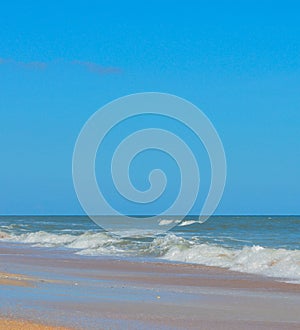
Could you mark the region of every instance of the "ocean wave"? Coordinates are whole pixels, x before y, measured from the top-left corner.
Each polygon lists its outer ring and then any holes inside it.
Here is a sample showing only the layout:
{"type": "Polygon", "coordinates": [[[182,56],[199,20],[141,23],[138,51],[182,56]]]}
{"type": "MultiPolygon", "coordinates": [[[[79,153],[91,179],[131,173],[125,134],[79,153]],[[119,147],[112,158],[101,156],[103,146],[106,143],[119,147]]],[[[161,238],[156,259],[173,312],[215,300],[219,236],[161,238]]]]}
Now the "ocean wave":
{"type": "Polygon", "coordinates": [[[180,222],[180,220],[179,220],[164,219],[160,220],[159,225],[160,226],[168,225],[172,224],[176,224],[180,222]]]}
{"type": "Polygon", "coordinates": [[[96,232],[87,231],[82,234],[78,235],[68,234],[60,234],[50,233],[43,231],[37,231],[39,232],[34,232],[16,235],[11,235],[4,237],[5,240],[10,241],[25,243],[38,247],[61,247],[84,250],[85,249],[97,250],[100,247],[106,246],[108,247],[116,245],[120,240],[102,232],[96,232]]]}
{"type": "Polygon", "coordinates": [[[177,226],[187,226],[191,225],[195,223],[200,223],[197,221],[191,220],[187,220],[182,222],[177,226]]]}
{"type": "Polygon", "coordinates": [[[133,238],[127,238],[115,236],[105,232],[99,232],[87,231],[81,234],[57,234],[41,231],[14,235],[9,235],[4,232],[0,233],[0,240],[27,243],[33,246],[46,247],[61,247],[75,249],[75,253],[83,255],[109,255],[155,257],[171,261],[200,264],[202,265],[222,267],[235,271],[257,274],[279,278],[286,281],[290,281],[300,283],[300,250],[294,250],[267,248],[260,246],[246,246],[240,249],[234,248],[230,248],[215,244],[201,243],[198,237],[188,239],[172,234],[154,238],[149,236],[133,238]]]}
{"type": "Polygon", "coordinates": [[[8,239],[10,236],[8,233],[1,231],[0,232],[0,239],[8,239]]]}
{"type": "Polygon", "coordinates": [[[241,249],[228,248],[211,244],[201,244],[185,240],[174,235],[168,237],[163,239],[159,238],[152,243],[158,249],[164,251],[161,258],[174,261],[200,264],[210,266],[215,266],[229,269],[235,271],[264,275],[274,277],[296,281],[300,284],[300,250],[275,249],[258,246],[246,246],[241,249]]]}

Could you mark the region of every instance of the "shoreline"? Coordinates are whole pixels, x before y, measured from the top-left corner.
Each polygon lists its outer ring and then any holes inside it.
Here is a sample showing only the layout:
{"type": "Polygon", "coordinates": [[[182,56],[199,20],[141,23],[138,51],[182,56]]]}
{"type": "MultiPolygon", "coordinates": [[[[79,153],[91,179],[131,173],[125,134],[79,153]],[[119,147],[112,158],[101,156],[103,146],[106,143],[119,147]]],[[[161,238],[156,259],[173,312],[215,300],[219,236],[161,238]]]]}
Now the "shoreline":
{"type": "Polygon", "coordinates": [[[0,316],[5,319],[28,320],[42,324],[65,327],[69,329],[121,329],[125,327],[132,329],[280,329],[297,329],[300,325],[300,316],[297,307],[300,303],[300,285],[280,282],[268,277],[231,271],[222,268],[180,263],[141,261],[104,257],[85,257],[68,253],[61,250],[31,247],[0,242],[0,316]]]}
{"type": "MultiPolygon", "coordinates": [[[[224,284],[232,282],[232,288],[253,289],[253,284],[258,289],[263,288],[268,290],[292,292],[300,292],[300,283],[291,281],[287,278],[269,276],[232,270],[224,267],[210,266],[194,263],[188,263],[157,258],[147,258],[112,255],[96,256],[83,255],[75,254],[76,249],[72,250],[59,248],[34,247],[27,243],[13,242],[0,242],[0,260],[9,264],[13,264],[24,265],[25,269],[29,265],[34,265],[40,267],[49,266],[49,261],[55,267],[62,267],[66,270],[74,268],[79,268],[83,267],[87,270],[100,270],[105,267],[106,272],[112,271],[115,279],[119,279],[118,271],[122,272],[128,270],[137,274],[140,273],[154,272],[158,274],[169,273],[176,274],[177,271],[182,271],[187,274],[201,276],[201,285],[208,286],[207,280],[214,282],[214,286],[224,286],[224,284]],[[234,280],[240,280],[240,283],[234,280]]],[[[159,280],[149,277],[147,280],[149,284],[167,284],[182,285],[185,283],[190,286],[198,286],[198,282],[186,278],[182,279],[171,278],[167,281],[161,276],[159,280]]],[[[35,278],[29,272],[28,276],[17,274],[9,273],[10,280],[14,280],[19,276],[18,280],[26,280],[27,282],[34,282],[35,278]]],[[[146,277],[135,276],[134,281],[144,281],[146,277]]],[[[110,279],[110,276],[102,272],[100,279],[110,279]]],[[[4,271],[0,268],[0,281],[3,280],[4,271]]],[[[121,278],[126,278],[129,282],[132,277],[123,274],[121,278]]],[[[95,274],[88,274],[90,278],[98,279],[95,274]]],[[[52,282],[56,280],[50,279],[46,280],[42,278],[42,281],[52,282]]]]}

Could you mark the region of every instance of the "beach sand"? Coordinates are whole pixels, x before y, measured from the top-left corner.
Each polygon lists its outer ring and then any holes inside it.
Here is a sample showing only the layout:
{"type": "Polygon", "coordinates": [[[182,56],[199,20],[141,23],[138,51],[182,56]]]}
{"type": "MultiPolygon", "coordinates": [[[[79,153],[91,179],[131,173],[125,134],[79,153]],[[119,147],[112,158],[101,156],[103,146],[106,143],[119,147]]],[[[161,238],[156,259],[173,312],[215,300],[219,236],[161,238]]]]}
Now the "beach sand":
{"type": "Polygon", "coordinates": [[[25,320],[21,320],[3,319],[0,318],[0,329],[3,330],[21,330],[19,329],[26,330],[68,330],[67,328],[63,327],[55,327],[37,323],[31,322],[25,320]]]}
{"type": "Polygon", "coordinates": [[[0,244],[0,265],[2,273],[0,275],[0,313],[3,317],[0,321],[0,329],[60,329],[55,327],[60,326],[75,329],[300,329],[300,285],[279,282],[269,278],[229,271],[220,268],[195,265],[128,259],[84,257],[57,250],[41,248],[33,248],[18,244],[0,244]],[[37,323],[23,323],[21,328],[18,319],[37,323]],[[43,327],[39,324],[50,324],[55,328],[43,327]]]}

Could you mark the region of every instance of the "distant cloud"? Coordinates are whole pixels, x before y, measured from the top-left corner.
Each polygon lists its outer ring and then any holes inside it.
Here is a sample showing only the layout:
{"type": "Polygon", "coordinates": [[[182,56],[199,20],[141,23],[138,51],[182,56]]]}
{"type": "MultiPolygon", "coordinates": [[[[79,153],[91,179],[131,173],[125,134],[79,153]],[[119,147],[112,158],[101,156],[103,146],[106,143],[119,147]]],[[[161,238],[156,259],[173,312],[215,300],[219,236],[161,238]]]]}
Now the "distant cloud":
{"type": "Polygon", "coordinates": [[[24,62],[26,61],[17,61],[13,59],[8,59],[0,58],[0,65],[6,64],[10,64],[16,66],[27,69],[34,69],[39,70],[44,69],[47,67],[47,63],[46,62],[36,61],[24,62]]]}
{"type": "Polygon", "coordinates": [[[107,74],[121,73],[121,69],[116,67],[108,67],[102,66],[96,63],[88,61],[83,61],[75,60],[71,62],[74,65],[78,65],[83,67],[87,69],[88,71],[102,75],[107,74]]]}
{"type": "Polygon", "coordinates": [[[13,65],[17,67],[28,69],[41,70],[45,69],[48,65],[52,64],[63,63],[66,65],[71,65],[80,66],[84,68],[90,72],[95,73],[99,75],[114,74],[120,73],[123,71],[119,68],[115,67],[106,67],[90,61],[79,61],[81,60],[66,61],[58,60],[50,62],[36,61],[32,61],[28,62],[24,61],[17,61],[13,59],[8,59],[0,58],[0,65],[4,65],[6,64],[13,65]]]}

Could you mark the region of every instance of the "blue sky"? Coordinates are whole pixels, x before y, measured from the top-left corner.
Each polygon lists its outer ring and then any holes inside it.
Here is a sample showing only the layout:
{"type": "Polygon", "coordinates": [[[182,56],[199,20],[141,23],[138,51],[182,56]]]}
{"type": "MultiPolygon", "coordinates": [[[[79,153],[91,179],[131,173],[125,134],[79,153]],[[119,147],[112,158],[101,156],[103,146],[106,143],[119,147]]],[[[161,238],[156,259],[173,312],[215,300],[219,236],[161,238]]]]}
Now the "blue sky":
{"type": "Polygon", "coordinates": [[[113,99],[132,93],[154,91],[171,93],[189,100],[203,110],[215,125],[223,142],[227,157],[228,167],[227,183],[223,198],[217,210],[217,214],[300,214],[300,147],[300,44],[299,1],[152,1],[147,4],[139,1],[52,2],[42,3],[33,1],[21,2],[14,1],[1,4],[0,19],[0,147],[1,151],[0,180],[0,214],[83,214],[73,188],[71,166],[73,148],[78,134],[85,121],[99,108],[113,99]]]}

